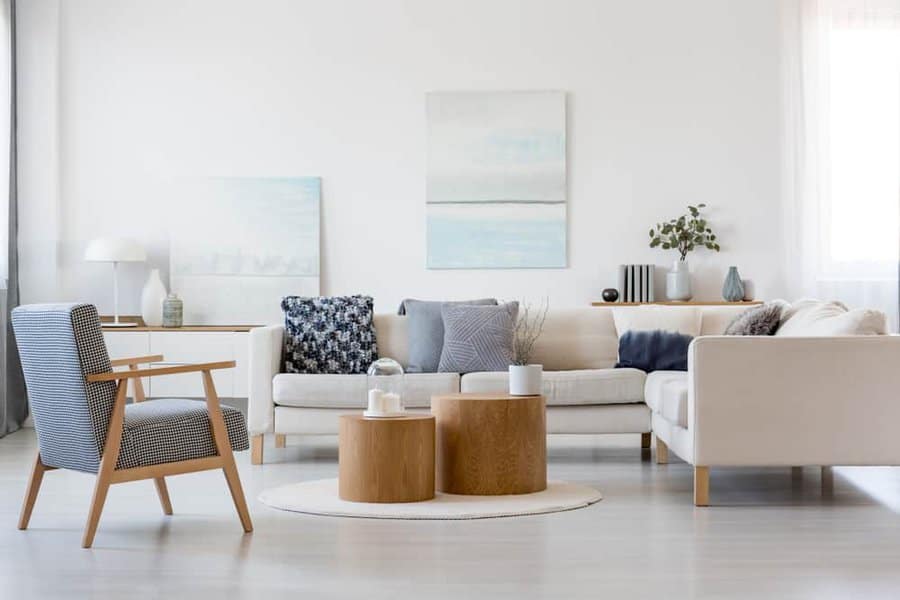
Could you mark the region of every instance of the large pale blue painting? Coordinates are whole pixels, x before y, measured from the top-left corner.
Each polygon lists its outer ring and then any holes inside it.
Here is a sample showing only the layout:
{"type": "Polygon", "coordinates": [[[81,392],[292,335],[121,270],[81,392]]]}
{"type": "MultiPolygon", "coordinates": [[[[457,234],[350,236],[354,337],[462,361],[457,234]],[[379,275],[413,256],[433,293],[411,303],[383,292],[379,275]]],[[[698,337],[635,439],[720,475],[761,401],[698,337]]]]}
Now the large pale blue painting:
{"type": "Polygon", "coordinates": [[[320,233],[320,179],[316,177],[210,177],[179,180],[175,186],[176,204],[173,209],[170,237],[170,273],[171,289],[183,296],[185,324],[259,324],[276,323],[281,320],[280,301],[284,295],[319,295],[320,233]]]}
{"type": "Polygon", "coordinates": [[[427,267],[434,269],[507,268],[557,268],[566,266],[566,113],[564,92],[440,92],[427,95],[428,142],[427,199],[427,267]]]}

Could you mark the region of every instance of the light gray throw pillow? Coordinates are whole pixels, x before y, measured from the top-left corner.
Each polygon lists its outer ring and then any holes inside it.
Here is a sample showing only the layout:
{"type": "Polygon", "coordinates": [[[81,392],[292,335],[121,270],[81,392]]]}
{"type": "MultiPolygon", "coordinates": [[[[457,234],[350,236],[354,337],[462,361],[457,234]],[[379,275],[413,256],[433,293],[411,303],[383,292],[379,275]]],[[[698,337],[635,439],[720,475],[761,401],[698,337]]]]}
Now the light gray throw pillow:
{"type": "Polygon", "coordinates": [[[738,335],[742,336],[755,335],[774,335],[778,329],[783,311],[786,306],[785,302],[778,300],[750,308],[742,313],[730,323],[723,333],[727,335],[738,335]]]}
{"type": "Polygon", "coordinates": [[[518,301],[498,306],[457,305],[445,304],[441,307],[444,329],[444,342],[439,365],[438,372],[466,373],[480,371],[506,371],[513,360],[514,332],[518,313],[518,301]]]}
{"type": "Polygon", "coordinates": [[[409,354],[407,372],[412,373],[430,373],[437,372],[443,347],[444,337],[444,328],[441,310],[442,304],[455,305],[497,305],[497,300],[492,298],[450,302],[432,301],[425,301],[410,299],[404,300],[399,309],[398,314],[407,316],[408,350],[409,354]]]}

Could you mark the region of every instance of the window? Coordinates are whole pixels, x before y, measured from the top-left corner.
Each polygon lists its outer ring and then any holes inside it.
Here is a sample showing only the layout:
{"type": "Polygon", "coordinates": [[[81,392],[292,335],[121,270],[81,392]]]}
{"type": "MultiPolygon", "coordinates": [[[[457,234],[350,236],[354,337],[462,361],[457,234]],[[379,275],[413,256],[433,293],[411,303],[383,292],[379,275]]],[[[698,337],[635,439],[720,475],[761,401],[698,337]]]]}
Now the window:
{"type": "Polygon", "coordinates": [[[829,194],[824,197],[822,228],[824,274],[838,276],[852,272],[854,276],[896,278],[900,225],[900,30],[886,28],[836,27],[828,35],[827,87],[828,91],[826,157],[829,194]]]}

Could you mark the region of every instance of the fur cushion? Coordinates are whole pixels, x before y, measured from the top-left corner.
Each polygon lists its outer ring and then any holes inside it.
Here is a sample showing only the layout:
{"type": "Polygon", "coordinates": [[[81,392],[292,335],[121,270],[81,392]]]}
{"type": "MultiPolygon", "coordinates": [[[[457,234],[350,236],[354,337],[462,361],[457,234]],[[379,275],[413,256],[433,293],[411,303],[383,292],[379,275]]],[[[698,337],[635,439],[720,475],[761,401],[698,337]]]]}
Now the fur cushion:
{"type": "Polygon", "coordinates": [[[732,321],[724,331],[724,335],[755,336],[765,336],[774,335],[778,329],[784,309],[789,305],[780,299],[747,309],[732,321]]]}
{"type": "Polygon", "coordinates": [[[338,297],[305,297],[289,296],[282,299],[282,308],[285,314],[285,358],[284,371],[288,373],[317,374],[365,374],[371,363],[378,358],[373,317],[373,299],[368,296],[355,295],[338,297]]]}

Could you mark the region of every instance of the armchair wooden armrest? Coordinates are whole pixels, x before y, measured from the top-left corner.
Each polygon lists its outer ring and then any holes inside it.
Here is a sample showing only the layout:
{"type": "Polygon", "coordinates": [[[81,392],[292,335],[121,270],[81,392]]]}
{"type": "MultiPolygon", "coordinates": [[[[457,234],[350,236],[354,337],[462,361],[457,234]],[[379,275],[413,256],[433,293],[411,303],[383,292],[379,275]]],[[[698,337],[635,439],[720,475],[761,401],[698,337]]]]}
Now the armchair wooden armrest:
{"type": "Polygon", "coordinates": [[[126,371],[91,374],[86,377],[88,382],[114,381],[145,377],[177,374],[184,373],[209,371],[218,369],[233,368],[237,365],[235,361],[220,361],[214,362],[193,364],[141,369],[134,369],[126,371]]]}
{"type": "Polygon", "coordinates": [[[137,365],[158,362],[162,362],[164,359],[163,355],[147,355],[149,356],[130,357],[110,360],[111,366],[115,367],[120,366],[131,366],[136,367],[137,365]]]}

